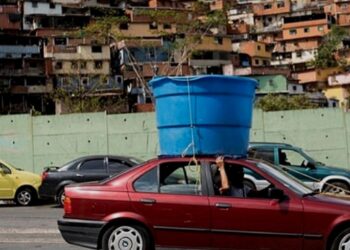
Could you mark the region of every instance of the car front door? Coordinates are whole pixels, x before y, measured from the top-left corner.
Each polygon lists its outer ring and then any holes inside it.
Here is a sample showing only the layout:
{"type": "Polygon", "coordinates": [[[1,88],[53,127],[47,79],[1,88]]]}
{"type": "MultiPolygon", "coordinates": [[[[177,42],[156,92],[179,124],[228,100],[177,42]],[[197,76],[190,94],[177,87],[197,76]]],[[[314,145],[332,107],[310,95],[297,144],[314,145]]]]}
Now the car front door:
{"type": "Polygon", "coordinates": [[[109,177],[106,166],[106,158],[102,157],[101,158],[91,159],[86,160],[79,165],[76,174],[78,178],[76,181],[80,182],[84,182],[102,180],[109,177]]]}
{"type": "Polygon", "coordinates": [[[10,169],[4,165],[5,164],[0,163],[0,170],[1,168],[0,177],[0,199],[9,199],[13,198],[14,195],[15,183],[11,176],[12,174],[10,169]]]}
{"type": "MultiPolygon", "coordinates": [[[[215,195],[210,195],[209,199],[211,211],[212,225],[212,244],[219,249],[248,250],[255,250],[259,249],[270,250],[302,250],[302,235],[303,231],[302,222],[302,217],[303,211],[301,202],[298,199],[291,196],[280,201],[262,196],[256,197],[238,197],[215,195]]],[[[255,170],[244,165],[251,172],[257,172],[255,170]]],[[[265,190],[256,190],[264,194],[265,190]]],[[[269,181],[268,182],[273,186],[275,185],[269,181]]],[[[253,175],[259,175],[259,172],[253,175]]]]}
{"type": "Polygon", "coordinates": [[[143,217],[153,227],[157,243],[164,246],[194,248],[207,248],[210,243],[209,235],[210,219],[209,206],[207,192],[205,187],[202,183],[204,172],[199,164],[190,164],[188,162],[163,162],[159,165],[154,166],[130,185],[136,192],[130,192],[130,196],[135,211],[143,217]]]}

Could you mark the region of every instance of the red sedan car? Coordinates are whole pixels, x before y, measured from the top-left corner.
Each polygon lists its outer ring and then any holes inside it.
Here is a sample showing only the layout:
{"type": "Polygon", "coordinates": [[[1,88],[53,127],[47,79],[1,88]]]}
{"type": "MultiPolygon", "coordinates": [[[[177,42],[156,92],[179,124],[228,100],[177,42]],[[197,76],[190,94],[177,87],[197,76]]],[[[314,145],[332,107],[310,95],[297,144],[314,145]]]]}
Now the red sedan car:
{"type": "Polygon", "coordinates": [[[225,159],[225,166],[229,168],[243,168],[246,180],[250,188],[261,194],[243,197],[224,196],[219,193],[215,162],[215,158],[199,158],[195,161],[189,158],[159,158],[147,162],[115,177],[102,182],[79,184],[66,187],[65,212],[64,217],[58,221],[59,229],[64,239],[69,243],[96,249],[121,250],[125,249],[148,250],[159,246],[163,247],[193,249],[224,249],[255,250],[259,249],[292,250],[346,250],[350,249],[350,201],[318,194],[283,172],[266,163],[244,159],[225,159]]]}

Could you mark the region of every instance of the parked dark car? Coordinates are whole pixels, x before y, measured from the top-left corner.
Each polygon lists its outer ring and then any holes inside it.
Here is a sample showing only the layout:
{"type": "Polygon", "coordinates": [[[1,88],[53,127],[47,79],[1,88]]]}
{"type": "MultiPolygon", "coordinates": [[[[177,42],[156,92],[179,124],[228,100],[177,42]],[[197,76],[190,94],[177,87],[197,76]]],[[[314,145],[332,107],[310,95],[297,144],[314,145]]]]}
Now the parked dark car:
{"type": "Polygon", "coordinates": [[[106,155],[96,155],[92,156],[88,156],[79,158],[69,162],[60,167],[47,167],[42,174],[42,184],[39,188],[39,193],[40,197],[45,199],[54,198],[59,205],[63,205],[65,195],[64,188],[68,184],[101,180],[102,180],[124,171],[142,162],[141,160],[131,157],[106,155]]]}
{"type": "Polygon", "coordinates": [[[130,249],[147,250],[159,247],[190,249],[218,249],[251,250],[261,249],[272,250],[331,250],[350,249],[350,201],[316,193],[299,181],[272,165],[258,160],[237,159],[227,158],[224,165],[233,168],[242,168],[266,181],[270,184],[262,190],[264,195],[241,198],[216,194],[212,168],[216,158],[197,158],[196,162],[191,158],[160,158],[149,161],[105,181],[70,185],[65,188],[64,217],[58,221],[59,229],[64,239],[69,243],[96,249],[130,249]]]}
{"type": "Polygon", "coordinates": [[[253,142],[249,144],[249,156],[253,158],[262,159],[271,163],[274,164],[300,180],[313,189],[317,189],[324,192],[341,193],[350,194],[350,171],[346,169],[327,165],[314,159],[307,154],[300,148],[289,144],[283,143],[261,142],[253,142]]]}

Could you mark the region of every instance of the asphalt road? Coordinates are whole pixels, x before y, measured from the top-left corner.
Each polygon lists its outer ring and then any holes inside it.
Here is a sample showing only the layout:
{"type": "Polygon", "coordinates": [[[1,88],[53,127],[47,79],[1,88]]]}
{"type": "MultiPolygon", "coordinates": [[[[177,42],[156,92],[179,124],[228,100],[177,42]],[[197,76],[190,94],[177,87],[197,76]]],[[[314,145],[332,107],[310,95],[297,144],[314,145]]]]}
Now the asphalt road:
{"type": "Polygon", "coordinates": [[[35,206],[25,207],[21,207],[10,204],[4,204],[0,201],[0,250],[46,250],[81,250],[86,248],[77,247],[70,245],[64,241],[59,232],[57,226],[57,219],[63,215],[63,209],[59,208],[52,204],[42,204],[35,206]]]}
{"type": "MultiPolygon", "coordinates": [[[[17,206],[13,204],[6,204],[2,201],[0,201],[0,250],[82,250],[87,248],[80,247],[71,245],[65,242],[61,236],[57,227],[57,220],[63,216],[63,208],[60,208],[53,204],[41,204],[33,206],[23,207],[17,206]]],[[[170,250],[166,248],[157,248],[157,250],[170,250]]]]}

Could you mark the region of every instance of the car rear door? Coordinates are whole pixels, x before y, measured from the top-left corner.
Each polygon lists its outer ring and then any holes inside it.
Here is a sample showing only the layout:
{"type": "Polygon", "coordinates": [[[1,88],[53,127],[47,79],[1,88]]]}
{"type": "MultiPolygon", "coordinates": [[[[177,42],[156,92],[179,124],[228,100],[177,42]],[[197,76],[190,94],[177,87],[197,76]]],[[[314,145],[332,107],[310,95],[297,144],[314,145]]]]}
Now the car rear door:
{"type": "Polygon", "coordinates": [[[80,182],[84,182],[102,180],[109,177],[109,175],[107,171],[106,157],[98,157],[100,158],[87,159],[80,163],[80,165],[78,166],[76,174],[77,178],[75,181],[80,182]]]}
{"type": "Polygon", "coordinates": [[[156,240],[157,244],[165,246],[193,248],[197,247],[208,248],[210,243],[209,234],[210,221],[207,191],[204,184],[202,184],[204,172],[200,165],[192,164],[184,161],[182,162],[162,162],[159,166],[155,165],[136,179],[129,187],[135,191],[130,192],[130,198],[136,213],[140,214],[154,230],[156,240]]]}
{"type": "MultiPolygon", "coordinates": [[[[211,211],[210,217],[212,218],[212,244],[219,249],[248,250],[255,250],[259,249],[270,250],[302,250],[302,234],[303,236],[302,217],[303,211],[301,202],[291,196],[287,199],[280,201],[265,197],[249,197],[243,198],[229,196],[211,195],[209,200],[211,211]]],[[[251,168],[247,168],[251,171],[256,172],[251,168]]]]}

